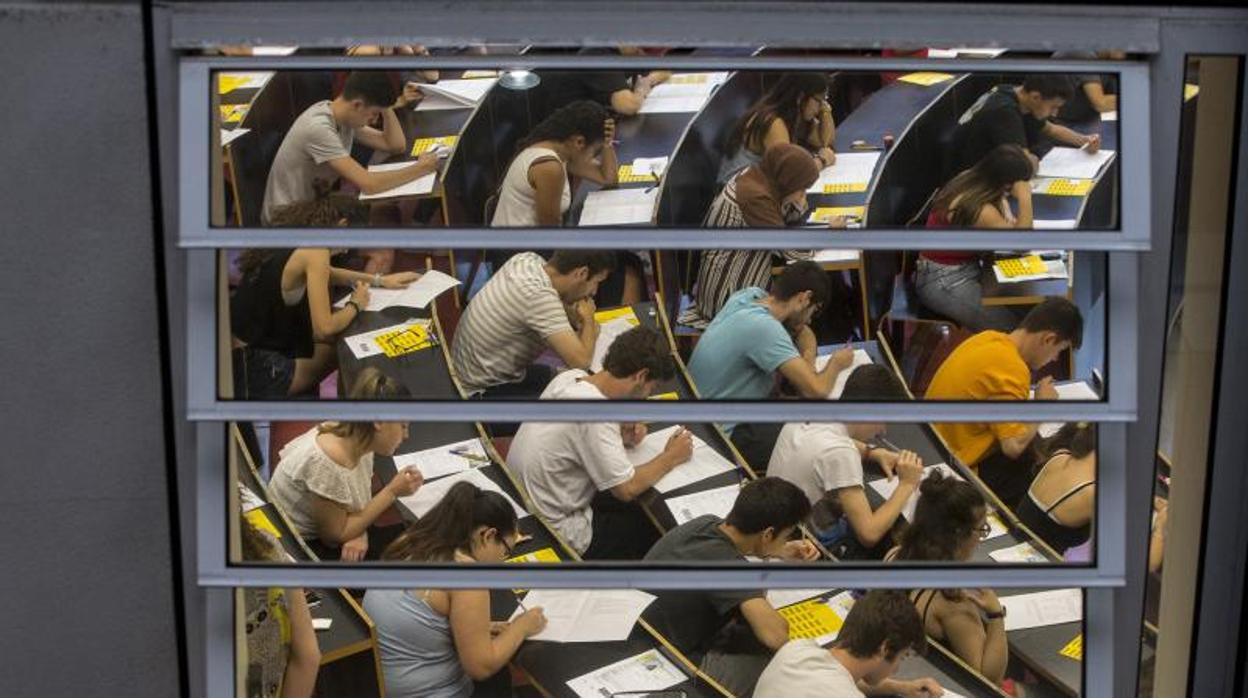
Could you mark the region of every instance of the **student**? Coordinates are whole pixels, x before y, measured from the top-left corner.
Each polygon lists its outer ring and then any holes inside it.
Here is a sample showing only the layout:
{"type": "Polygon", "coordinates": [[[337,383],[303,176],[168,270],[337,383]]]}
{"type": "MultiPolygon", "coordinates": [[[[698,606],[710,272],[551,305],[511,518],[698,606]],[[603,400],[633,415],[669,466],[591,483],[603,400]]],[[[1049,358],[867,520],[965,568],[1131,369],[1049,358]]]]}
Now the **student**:
{"type": "MultiPolygon", "coordinates": [[[[1035,169],[1025,150],[1016,144],[1004,144],[995,147],[972,167],[958,174],[937,193],[927,219],[927,228],[961,227],[987,229],[1031,229],[1033,224],[1032,196],[1029,183],[1035,169]],[[1018,215],[1013,215],[1007,196],[1012,196],[1018,203],[1018,215]]],[[[979,255],[973,252],[955,251],[922,251],[918,257],[915,274],[915,291],[923,305],[974,332],[990,329],[1009,331],[1017,322],[1017,317],[1007,308],[982,305],[983,288],[980,280],[983,269],[979,255]]]]}
{"type": "MultiPolygon", "coordinates": [[[[900,544],[887,558],[892,561],[921,562],[965,562],[971,559],[980,541],[990,533],[986,504],[981,494],[969,483],[934,472],[922,482],[913,522],[902,532],[900,544]]],[[[970,589],[936,590],[913,590],[910,595],[921,616],[928,635],[947,644],[960,659],[991,682],[1001,685],[1009,658],[1004,619],[1006,611],[992,589],[970,589]]]]}
{"type": "MultiPolygon", "coordinates": [[[[1041,370],[1058,358],[1063,351],[1078,348],[1082,342],[1083,318],[1078,308],[1065,298],[1051,297],[1034,307],[1014,330],[1007,334],[992,330],[978,333],[955,348],[938,368],[928,387],[926,400],[1028,400],[1032,372],[1041,370]]],[[[1036,423],[990,422],[986,423],[938,423],[933,425],[959,459],[978,474],[1006,505],[1013,507],[1025,493],[1032,479],[1034,459],[1028,450],[1040,425],[1036,423]]],[[[1046,376],[1035,386],[1035,400],[1056,400],[1058,395],[1051,378],[1046,376]]]]}
{"type": "MultiPolygon", "coordinates": [[[[363,608],[376,625],[378,646],[387,698],[467,698],[471,696],[511,696],[507,665],[525,639],[540,632],[547,623],[541,607],[531,607],[510,622],[492,623],[490,592],[484,589],[422,589],[371,589],[365,594],[363,608]]],[[[443,498],[387,548],[382,559],[407,563],[499,564],[509,559],[520,534],[514,507],[500,494],[482,490],[468,482],[454,484],[443,498]]]]}
{"type": "Polygon", "coordinates": [[[717,178],[718,183],[726,183],[737,171],[760,162],[767,149],[777,144],[795,144],[814,152],[812,158],[819,171],[835,163],[835,125],[828,99],[829,79],[822,73],[787,73],[782,76],[770,90],[737,121],[725,142],[724,151],[725,159],[721,164],[717,178]]]}
{"type": "Polygon", "coordinates": [[[1086,423],[1068,423],[1046,444],[1049,451],[1048,458],[1015,510],[1019,520],[1059,554],[1087,542],[1090,537],[1095,506],[1097,428],[1086,423]]]}
{"type": "Polygon", "coordinates": [[[342,177],[367,194],[378,193],[406,183],[435,171],[438,157],[432,152],[423,153],[412,166],[385,172],[370,172],[349,156],[356,137],[367,147],[387,153],[400,153],[406,148],[406,138],[394,110],[407,107],[410,102],[406,92],[396,98],[388,77],[383,71],[357,71],[349,75],[338,98],[318,102],[307,108],[292,124],[274,158],[267,180],[261,220],[271,226],[274,209],[281,206],[315,198],[314,182],[321,179],[335,184],[342,177]],[[383,124],[382,131],[369,126],[380,114],[383,124]]]}
{"type": "MultiPolygon", "coordinates": [[[[643,423],[527,422],[520,427],[510,447],[506,463],[517,473],[537,510],[583,559],[641,559],[658,538],[657,531],[634,501],[670,471],[689,460],[692,454],[692,437],[686,430],[678,429],[658,456],[634,468],[626,452],[645,438],[646,427],[643,423]]],[[[592,400],[645,399],[659,382],[672,380],[676,371],[664,338],[657,331],[638,325],[613,341],[603,362],[603,370],[591,375],[578,368],[558,373],[542,394],[542,399],[573,399],[592,400]]]]}
{"type": "MultiPolygon", "coordinates": [[[[911,451],[898,452],[871,444],[886,431],[883,423],[803,423],[787,423],[781,430],[766,471],[769,475],[783,478],[799,486],[812,506],[826,498],[834,511],[842,512],[840,518],[831,529],[820,534],[821,541],[840,558],[881,558],[884,551],[873,551],[886,540],[908,499],[917,489],[923,470],[922,460],[911,451]],[[874,460],[889,478],[898,477],[898,487],[879,508],[873,511],[865,493],[863,465],[864,460],[874,460]]],[[[848,376],[840,399],[854,401],[879,400],[903,401],[909,399],[898,379],[884,366],[871,364],[857,367],[848,376]]]]}
{"type": "MultiPolygon", "coordinates": [[[[1118,110],[1117,75],[1113,74],[1090,73],[1086,74],[1069,75],[1072,87],[1072,97],[1063,107],[1057,116],[1058,121],[1070,124],[1077,124],[1100,120],[1101,114],[1118,110]]],[[[1094,52],[1086,51],[1060,51],[1053,54],[1053,59],[1098,60],[1109,60],[1120,61],[1125,58],[1125,52],[1111,50],[1094,52]]]]}
{"type": "MultiPolygon", "coordinates": [[[[244,648],[247,698],[311,698],[314,691],[321,655],[303,588],[258,588],[243,588],[246,640],[244,648]]],[[[286,558],[273,537],[257,528],[240,513],[239,524],[242,558],[246,561],[283,562],[286,558]]]]}
{"type": "MultiPolygon", "coordinates": [[[[399,531],[385,531],[371,526],[399,497],[412,495],[423,484],[423,477],[415,467],[402,468],[375,496],[371,491],[374,455],[391,456],[408,435],[408,424],[404,422],[325,422],[295,438],[283,448],[269,485],[274,504],[284,512],[295,529],[321,557],[337,556],[346,561],[360,561],[373,551],[369,559],[375,559],[385,545],[399,531]]],[[[376,369],[368,367],[359,374],[349,396],[355,400],[399,399],[411,396],[407,389],[376,369]]]]}
{"type": "MultiPolygon", "coordinates": [[[[614,144],[615,125],[604,108],[594,102],[582,100],[564,106],[539,123],[517,147],[517,153],[508,167],[498,193],[498,201],[490,225],[496,227],[561,227],[575,195],[573,176],[590,180],[606,186],[614,186],[618,180],[618,166],[614,144]]],[[[603,299],[605,305],[632,304],[641,301],[644,285],[640,260],[634,254],[618,254],[624,270],[610,275],[604,286],[615,286],[614,291],[603,299]]],[[[500,251],[489,256],[497,269],[514,253],[500,251]]]]}
{"type": "MultiPolygon", "coordinates": [[[[651,71],[643,75],[631,75],[625,71],[591,71],[584,70],[543,73],[543,93],[549,109],[557,109],[578,100],[591,100],[619,115],[628,116],[638,114],[646,97],[654,87],[666,81],[671,75],[670,71],[660,70],[651,71]]],[[[586,49],[581,51],[581,55],[614,52],[626,56],[639,56],[645,54],[642,48],[635,46],[619,46],[614,49],[586,49]]]]}
{"type": "Polygon", "coordinates": [[[1151,530],[1148,559],[1148,569],[1150,573],[1154,574],[1160,571],[1164,561],[1165,538],[1167,534],[1168,514],[1168,501],[1160,497],[1154,497],[1154,515],[1151,530]]]}
{"type": "Polygon", "coordinates": [[[908,653],[923,654],[927,645],[921,617],[903,592],[892,590],[872,590],[856,601],[847,616],[831,648],[825,649],[811,639],[790,640],[777,652],[760,677],[753,698],[860,698],[865,695],[899,696],[903,698],[935,698],[944,694],[939,684],[931,678],[900,680],[890,678],[908,653]]]}
{"type": "MultiPolygon", "coordinates": [[[[703,221],[703,226],[714,228],[765,227],[777,228],[803,224],[808,214],[806,190],[818,177],[818,167],[802,147],[784,143],[768,148],[761,162],[747,167],[734,176],[714,199],[703,221]]],[[[773,259],[777,257],[787,261],[810,259],[810,250],[763,250],[711,249],[702,252],[693,305],[678,320],[682,324],[705,328],[732,294],[746,287],[766,288],[770,284],[773,259]]],[[[829,227],[845,227],[844,219],[838,217],[829,227]]]]}
{"type": "MultiPolygon", "coordinates": [[[[661,590],[652,592],[657,598],[642,615],[657,631],[719,683],[735,695],[749,695],[771,655],[788,641],[788,623],[767,600],[763,590],[685,591],[661,590]]],[[[815,559],[819,551],[806,541],[797,539],[798,527],[810,514],[810,505],[798,487],[778,478],[767,477],[745,483],[725,520],[707,513],[666,532],[645,557],[646,561],[660,562],[743,561],[747,556],[797,561],[815,559]]]]}
{"type": "MultiPolygon", "coordinates": [[[[815,369],[817,343],[809,322],[829,300],[830,283],[823,269],[811,261],[799,261],[787,266],[774,281],[770,293],[758,287],[748,287],[733,294],[706,329],[693,351],[688,368],[701,399],[767,399],[775,385],[777,375],[784,376],[805,398],[826,399],[835,384],[838,374],[852,362],[852,350],[839,350],[821,372],[815,369]]],[[[729,425],[722,425],[750,464],[757,466],[768,462],[781,425],[729,425]]]]}
{"type": "MultiPolygon", "coordinates": [[[[336,365],[335,340],[369,304],[369,287],[402,288],[422,276],[414,272],[370,275],[332,266],[330,248],[273,249],[257,248],[244,251],[239,258],[240,280],[230,299],[233,374],[236,399],[278,399],[311,393],[336,365]],[[341,309],[331,307],[331,286],[352,286],[351,300],[341,309]]],[[[328,183],[320,182],[315,200],[286,205],[274,211],[274,225],[330,227],[346,225],[349,218],[357,218],[361,207],[353,200],[328,195],[328,183]]]]}
{"type": "Polygon", "coordinates": [[[508,167],[498,194],[498,203],[489,225],[496,227],[559,227],[574,198],[568,175],[586,178],[601,184],[613,185],[618,181],[618,166],[614,146],[614,122],[603,107],[591,101],[581,100],[563,106],[544,119],[517,145],[517,153],[508,167]]]}
{"type": "Polygon", "coordinates": [[[533,252],[517,254],[495,273],[465,308],[453,340],[451,358],[461,386],[468,396],[537,398],[555,373],[551,367],[532,363],[546,347],[553,349],[569,368],[588,369],[599,332],[592,295],[615,266],[615,252],[586,250],[559,250],[548,261],[533,252]]]}
{"type": "Polygon", "coordinates": [[[1025,148],[1034,164],[1039,164],[1035,152],[1043,138],[1065,146],[1084,147],[1090,152],[1096,152],[1100,144],[1100,135],[1087,136],[1049,121],[1071,97],[1070,82],[1065,74],[1028,74],[1021,85],[1000,84],[984,94],[960,117],[951,139],[950,163],[952,172],[958,172],[972,166],[998,145],[1012,143],[1025,148]]]}

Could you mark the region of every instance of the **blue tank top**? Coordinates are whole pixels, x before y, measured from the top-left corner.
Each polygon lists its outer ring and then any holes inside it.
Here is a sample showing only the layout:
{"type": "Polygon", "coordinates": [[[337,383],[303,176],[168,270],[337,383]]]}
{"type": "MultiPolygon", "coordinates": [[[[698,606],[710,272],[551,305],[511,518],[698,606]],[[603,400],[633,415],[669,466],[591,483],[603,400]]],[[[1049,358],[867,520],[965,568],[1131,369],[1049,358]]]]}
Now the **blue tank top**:
{"type": "Polygon", "coordinates": [[[473,692],[473,683],[462,668],[452,637],[448,619],[435,611],[424,601],[416,597],[408,590],[386,589],[372,589],[366,593],[362,607],[375,624],[387,698],[468,698],[473,692]]]}

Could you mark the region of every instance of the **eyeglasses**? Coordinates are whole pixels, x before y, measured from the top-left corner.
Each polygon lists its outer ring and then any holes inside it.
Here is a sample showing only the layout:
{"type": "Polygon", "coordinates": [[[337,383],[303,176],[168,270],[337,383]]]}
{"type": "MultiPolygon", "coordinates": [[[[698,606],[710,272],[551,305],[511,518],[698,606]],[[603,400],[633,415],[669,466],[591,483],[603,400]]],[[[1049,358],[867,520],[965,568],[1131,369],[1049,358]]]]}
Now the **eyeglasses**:
{"type": "Polygon", "coordinates": [[[514,557],[514,547],[510,544],[507,541],[504,537],[500,536],[499,539],[500,544],[502,545],[505,551],[505,558],[508,559],[514,557]]]}
{"type": "Polygon", "coordinates": [[[985,522],[975,529],[980,540],[986,540],[990,535],[992,530],[991,525],[987,522],[985,522]]]}

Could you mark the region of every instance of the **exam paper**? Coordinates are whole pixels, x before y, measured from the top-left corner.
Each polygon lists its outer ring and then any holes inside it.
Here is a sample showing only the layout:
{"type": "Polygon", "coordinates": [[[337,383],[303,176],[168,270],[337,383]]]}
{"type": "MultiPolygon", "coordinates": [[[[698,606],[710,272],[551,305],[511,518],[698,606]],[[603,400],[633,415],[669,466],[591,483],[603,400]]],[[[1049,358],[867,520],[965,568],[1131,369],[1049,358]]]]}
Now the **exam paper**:
{"type": "Polygon", "coordinates": [[[583,205],[578,225],[583,226],[645,224],[651,221],[658,194],[657,186],[600,190],[589,193],[583,205]]]}
{"type": "MultiPolygon", "coordinates": [[[[880,478],[867,483],[887,501],[897,489],[899,482],[899,478],[895,476],[891,478],[880,478]]],[[[937,463],[924,467],[922,477],[923,481],[934,472],[939,470],[947,477],[952,477],[962,481],[962,477],[945,463],[937,463]]],[[[920,493],[917,488],[910,496],[902,509],[901,514],[907,521],[913,521],[914,515],[920,497],[920,493]]]]}
{"type": "Polygon", "coordinates": [[[834,589],[774,589],[766,591],[766,596],[767,600],[772,607],[777,609],[826,594],[834,589]]]}
{"type": "Polygon", "coordinates": [[[265,502],[249,488],[241,482],[238,482],[238,488],[242,512],[245,513],[264,506],[265,502]]]}
{"type": "Polygon", "coordinates": [[[644,158],[636,158],[632,163],[631,170],[634,175],[648,176],[652,175],[661,177],[669,161],[669,157],[663,156],[664,157],[644,158]]]}
{"type": "Polygon", "coordinates": [[[1040,230],[1044,229],[1063,230],[1069,230],[1077,228],[1077,221],[1074,219],[1033,219],[1033,229],[1040,230]]]}
{"type": "Polygon", "coordinates": [[[822,170],[817,179],[808,189],[807,193],[823,193],[825,185],[869,183],[880,155],[880,151],[872,151],[863,153],[845,152],[838,152],[834,164],[822,170]]]}
{"type": "Polygon", "coordinates": [[[270,71],[256,71],[252,72],[228,72],[220,73],[218,77],[218,85],[222,95],[237,89],[257,89],[263,87],[274,74],[270,71]]]}
{"type": "Polygon", "coordinates": [[[680,113],[695,112],[701,109],[717,86],[726,79],[728,73],[676,74],[667,81],[654,87],[642,103],[639,113],[680,113]]]}
{"type": "MultiPolygon", "coordinates": [[[[868,353],[861,349],[853,349],[853,360],[850,367],[840,373],[829,395],[829,399],[839,399],[850,374],[859,366],[873,363],[868,353]]],[[[816,371],[822,371],[831,359],[832,353],[820,355],[816,357],[815,365],[816,371]]]]}
{"type": "Polygon", "coordinates": [[[413,465],[420,471],[426,482],[445,476],[465,471],[473,467],[491,463],[479,439],[475,438],[409,453],[393,455],[393,461],[397,470],[413,465]],[[452,453],[452,451],[461,451],[472,457],[452,453]]]}
{"type": "MultiPolygon", "coordinates": [[[[401,289],[369,288],[369,302],[365,310],[377,312],[393,306],[399,306],[415,308],[425,308],[437,296],[460,283],[456,278],[436,270],[430,270],[423,273],[420,279],[401,289]]],[[[335,307],[345,307],[349,295],[335,303],[335,307]]]]}
{"type": "Polygon", "coordinates": [[[1089,153],[1084,149],[1057,146],[1051,149],[1040,162],[1036,177],[1043,177],[1078,179],[1093,179],[1105,164],[1113,158],[1116,151],[1101,149],[1094,153],[1089,153]]]}
{"type": "Polygon", "coordinates": [[[611,345],[621,335],[638,326],[638,322],[631,322],[625,318],[616,318],[601,324],[599,334],[596,340],[590,367],[591,372],[597,372],[603,370],[603,363],[611,345]]]}
{"type": "Polygon", "coordinates": [[[478,469],[472,469],[444,477],[431,483],[426,482],[413,494],[397,499],[418,517],[423,516],[439,502],[454,484],[463,481],[476,485],[479,489],[491,491],[500,494],[511,503],[518,518],[524,518],[530,515],[494,482],[478,469]]]}
{"type": "MultiPolygon", "coordinates": [[[[1100,397],[1087,381],[1077,381],[1055,385],[1059,400],[1087,400],[1100,401],[1100,397]]],[[[1042,438],[1052,438],[1065,424],[1061,422],[1042,423],[1037,432],[1042,438]]],[[[1035,396],[1034,388],[1028,396],[1033,400],[1035,396]]]]}
{"type": "Polygon", "coordinates": [[[220,129],[220,138],[221,146],[224,147],[228,145],[241,136],[251,131],[247,128],[236,128],[231,130],[224,129],[220,129]]]}
{"type": "Polygon", "coordinates": [[[1054,279],[1069,279],[1069,274],[1063,259],[1043,260],[1046,268],[1046,272],[1035,274],[1027,274],[1009,277],[1005,276],[1000,267],[996,264],[992,265],[994,275],[998,283],[1005,284],[1054,279]]]}
{"type": "Polygon", "coordinates": [[[567,686],[580,698],[609,698],[617,693],[655,691],[660,691],[684,682],[687,678],[674,664],[654,648],[645,652],[611,664],[566,682],[567,686]]]}
{"type": "Polygon", "coordinates": [[[457,102],[466,107],[476,106],[497,80],[488,78],[477,78],[475,79],[463,79],[441,80],[436,83],[423,83],[419,85],[420,90],[427,95],[436,95],[457,102]]]}
{"type": "Polygon", "coordinates": [[[405,322],[350,336],[343,340],[356,358],[362,359],[385,354],[384,350],[376,340],[379,336],[392,332],[402,330],[415,325],[429,326],[430,321],[426,319],[412,319],[405,322]]]}
{"type": "Polygon", "coordinates": [[[1016,545],[990,552],[990,557],[1000,563],[1037,563],[1048,562],[1047,558],[1038,551],[1028,542],[1022,542],[1016,545]]]}
{"type": "Polygon", "coordinates": [[[812,256],[811,260],[817,263],[836,263],[853,262],[858,261],[860,254],[860,250],[850,249],[823,249],[816,250],[812,256]]]}
{"type": "MultiPolygon", "coordinates": [[[[723,457],[700,438],[693,436],[693,451],[690,460],[674,468],[652,486],[662,494],[736,469],[736,465],[723,457]]],[[[671,436],[682,427],[673,426],[649,434],[636,446],[627,450],[628,459],[635,466],[639,466],[657,457],[663,450],[671,436]]]]}
{"type": "MultiPolygon", "coordinates": [[[[641,613],[656,597],[643,591],[628,589],[596,590],[535,589],[528,592],[523,601],[524,608],[542,607],[548,625],[541,631],[528,639],[555,642],[613,642],[627,640],[641,613]]],[[[518,607],[512,615],[513,619],[525,611],[518,607]]]]}
{"type": "Polygon", "coordinates": [[[1007,607],[1007,614],[1004,621],[1006,631],[1048,626],[1082,621],[1082,595],[1080,590],[1071,588],[1000,597],[1001,604],[1007,607]]]}
{"type": "Polygon", "coordinates": [[[712,514],[724,519],[731,510],[740,489],[739,483],[728,486],[694,493],[668,499],[666,503],[675,519],[678,526],[702,515],[712,514]]]}
{"type": "MultiPolygon", "coordinates": [[[[437,174],[435,171],[391,189],[373,194],[359,193],[359,200],[372,200],[408,196],[418,196],[432,193],[437,174]]],[[[417,163],[413,160],[403,162],[371,165],[367,168],[371,172],[382,172],[398,170],[413,166],[417,163]]]]}

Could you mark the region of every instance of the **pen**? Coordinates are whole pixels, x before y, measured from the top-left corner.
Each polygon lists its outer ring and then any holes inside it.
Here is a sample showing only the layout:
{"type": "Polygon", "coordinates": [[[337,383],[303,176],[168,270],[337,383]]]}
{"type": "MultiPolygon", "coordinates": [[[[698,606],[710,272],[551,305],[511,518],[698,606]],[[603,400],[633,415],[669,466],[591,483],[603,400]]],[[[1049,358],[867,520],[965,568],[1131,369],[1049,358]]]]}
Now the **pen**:
{"type": "Polygon", "coordinates": [[[902,449],[901,449],[882,436],[876,438],[877,444],[895,453],[899,453],[902,449]]]}
{"type": "Polygon", "coordinates": [[[649,187],[645,189],[644,193],[648,193],[654,189],[660,184],[661,180],[659,176],[651,170],[650,175],[654,180],[654,184],[649,187]]]}
{"type": "Polygon", "coordinates": [[[448,451],[453,455],[459,456],[471,461],[482,462],[487,463],[491,462],[489,458],[478,454],[472,453],[462,448],[458,448],[448,451]]]}

